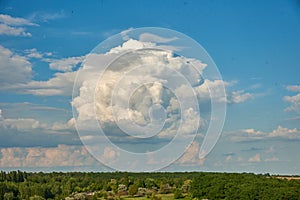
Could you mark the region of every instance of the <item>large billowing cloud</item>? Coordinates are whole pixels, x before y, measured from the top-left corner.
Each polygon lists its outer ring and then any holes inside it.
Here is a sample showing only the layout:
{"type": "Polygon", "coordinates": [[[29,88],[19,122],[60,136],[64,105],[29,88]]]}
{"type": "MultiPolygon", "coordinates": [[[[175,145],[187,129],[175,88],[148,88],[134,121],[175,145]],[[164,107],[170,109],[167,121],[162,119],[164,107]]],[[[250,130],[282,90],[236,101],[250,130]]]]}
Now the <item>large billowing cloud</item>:
{"type": "MultiPolygon", "coordinates": [[[[156,47],[156,43],[148,42],[157,38],[150,34],[148,35],[142,35],[143,40],[147,40],[147,42],[130,39],[121,45],[114,48],[104,54],[90,54],[84,64],[82,72],[83,76],[88,78],[79,83],[80,91],[72,103],[78,114],[78,121],[85,121],[86,127],[93,116],[91,114],[96,108],[96,114],[98,119],[103,125],[112,123],[116,120],[123,124],[127,124],[131,120],[140,126],[144,126],[151,121],[151,116],[149,116],[149,109],[151,106],[163,103],[163,106],[167,113],[168,118],[166,122],[167,126],[165,130],[160,133],[160,136],[171,136],[175,134],[178,127],[173,123],[181,117],[180,108],[181,103],[178,99],[178,96],[186,102],[190,102],[194,95],[202,106],[206,106],[212,98],[218,102],[241,103],[254,97],[249,93],[245,93],[244,91],[228,92],[227,99],[222,93],[222,88],[231,85],[223,80],[217,80],[203,79],[202,74],[207,65],[198,60],[186,58],[179,56],[173,55],[172,52],[152,50],[142,51],[138,51],[133,54],[128,54],[116,60],[103,72],[105,66],[114,58],[130,50],[137,50],[143,48],[152,48],[156,47]],[[179,79],[184,77],[186,82],[179,79]]],[[[200,120],[199,112],[191,110],[186,116],[190,116],[189,124],[184,124],[182,131],[194,130],[193,124],[200,120]]],[[[160,38],[159,41],[165,42],[170,39],[160,38]]],[[[209,110],[206,107],[202,110],[209,110]]],[[[175,40],[175,37],[169,40],[175,40]]]]}
{"type": "MultiPolygon", "coordinates": [[[[181,130],[187,134],[195,133],[197,124],[199,123],[200,116],[194,106],[186,107],[183,113],[180,112],[180,104],[183,106],[179,99],[188,103],[193,103],[193,96],[197,97],[190,88],[192,87],[196,88],[201,86],[203,82],[201,75],[206,65],[198,61],[197,63],[193,60],[174,55],[170,52],[164,51],[151,50],[136,52],[114,61],[101,77],[97,70],[104,70],[98,65],[105,64],[106,59],[102,58],[116,56],[129,50],[136,50],[142,48],[150,48],[155,46],[155,43],[137,41],[130,39],[122,45],[112,49],[108,53],[92,56],[100,58],[85,64],[83,68],[87,74],[90,73],[89,79],[85,80],[80,87],[80,94],[72,102],[78,113],[78,120],[87,124],[95,107],[98,120],[105,126],[114,122],[115,120],[119,122],[118,126],[127,126],[130,134],[138,130],[144,130],[145,135],[147,132],[147,124],[154,122],[153,126],[149,126],[150,129],[159,126],[160,121],[155,121],[149,110],[150,106],[161,105],[167,116],[160,115],[160,110],[156,110],[158,117],[167,117],[166,122],[166,127],[159,135],[164,137],[174,136],[179,126],[175,123],[183,116],[190,119],[185,121],[181,130]],[[138,125],[130,127],[131,121],[138,125]],[[191,64],[197,65],[198,72],[191,64]],[[138,129],[144,125],[145,129],[138,129]],[[184,73],[185,78],[181,77],[184,73]]],[[[198,95],[209,100],[209,97],[204,97],[207,93],[198,95]]]]}
{"type": "MultiPolygon", "coordinates": [[[[175,160],[184,152],[185,148],[199,132],[199,125],[203,123],[199,110],[199,99],[206,105],[211,101],[210,92],[205,87],[209,87],[202,76],[207,65],[199,60],[180,56],[171,51],[160,46],[151,40],[158,39],[152,35],[143,35],[143,41],[132,39],[125,40],[119,45],[100,53],[94,51],[87,56],[82,68],[78,71],[79,75],[75,87],[74,98],[72,102],[75,112],[76,126],[80,136],[91,152],[98,152],[93,155],[108,165],[118,166],[128,170],[148,170],[161,167],[175,160]],[[134,159],[129,152],[149,154],[153,156],[151,162],[156,164],[146,166],[147,158],[141,155],[134,159]],[[119,150],[111,147],[109,143],[102,140],[106,135],[112,143],[118,146],[119,150]],[[156,151],[169,144],[173,147],[164,148],[165,153],[158,155],[156,151]],[[105,136],[101,134],[97,136],[99,124],[105,136]],[[174,148],[174,138],[177,149],[174,148]],[[126,160],[127,165],[121,165],[126,160]],[[160,159],[160,163],[154,162],[160,159]],[[129,163],[134,160],[138,162],[129,163]],[[112,161],[108,159],[113,157],[112,161]]],[[[158,38],[163,43],[177,39],[158,38]]],[[[216,101],[226,103],[226,96],[216,101]]],[[[221,81],[218,86],[223,87],[224,94],[224,86],[221,81]]],[[[219,89],[219,93],[223,90],[219,89]]]]}
{"type": "MultiPolygon", "coordinates": [[[[110,143],[105,144],[101,139],[107,137],[110,141],[123,150],[136,153],[149,153],[161,148],[171,142],[176,137],[180,137],[182,141],[177,141],[177,146],[187,145],[188,138],[192,138],[197,135],[199,140],[193,144],[191,150],[179,161],[183,163],[189,158],[193,150],[193,164],[204,162],[198,158],[200,147],[207,130],[213,130],[210,126],[211,120],[217,121],[217,116],[212,116],[211,110],[214,105],[241,103],[253,98],[252,94],[242,91],[229,92],[225,95],[224,87],[229,87],[233,85],[215,76],[209,77],[204,73],[208,65],[197,59],[180,56],[180,46],[166,46],[170,41],[177,41],[178,37],[166,38],[150,34],[143,33],[136,39],[128,38],[124,32],[122,43],[105,51],[97,52],[97,48],[90,54],[86,58],[81,69],[78,70],[79,75],[75,85],[74,96],[72,103],[75,113],[75,119],[80,138],[90,146],[90,150],[98,153],[94,156],[110,165],[107,154],[120,155],[114,158],[113,163],[120,163],[126,153],[122,151],[118,154],[116,150],[109,147],[110,143]],[[93,148],[98,144],[99,149],[93,148]],[[106,136],[99,134],[99,130],[106,136]]],[[[184,148],[172,153],[166,158],[159,156],[155,158],[150,154],[150,161],[141,159],[140,162],[149,162],[155,165],[156,161],[160,159],[167,162],[166,159],[172,160],[175,154],[184,152],[184,148]]],[[[206,146],[201,150],[203,155],[210,151],[210,146],[214,145],[213,139],[218,135],[211,135],[206,146]]],[[[215,111],[219,109],[215,107],[215,111]]]]}

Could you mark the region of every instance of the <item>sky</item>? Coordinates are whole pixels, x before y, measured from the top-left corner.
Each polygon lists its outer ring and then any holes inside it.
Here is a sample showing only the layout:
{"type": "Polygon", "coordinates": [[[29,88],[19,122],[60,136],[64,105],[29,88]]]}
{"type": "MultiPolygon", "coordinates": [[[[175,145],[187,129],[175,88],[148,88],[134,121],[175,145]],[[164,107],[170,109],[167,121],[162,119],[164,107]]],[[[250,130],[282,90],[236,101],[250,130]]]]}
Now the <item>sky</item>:
{"type": "MultiPolygon", "coordinates": [[[[149,170],[178,171],[210,171],[245,172],[300,175],[300,83],[299,79],[300,69],[300,2],[295,0],[257,1],[153,1],[75,1],[10,1],[2,0],[0,7],[0,170],[57,171],[106,171],[113,169],[130,171],[149,170]],[[211,68],[217,68],[221,76],[216,79],[205,78],[200,82],[186,89],[177,88],[177,80],[173,83],[174,91],[163,88],[159,80],[172,82],[171,73],[165,67],[171,65],[181,73],[187,73],[189,81],[194,79],[191,64],[195,61],[200,70],[200,74],[211,68]],[[205,157],[199,157],[208,131],[209,120],[212,115],[209,97],[215,99],[218,105],[226,105],[226,116],[221,134],[217,142],[205,157]],[[154,118],[168,117],[160,134],[146,141],[140,138],[132,138],[140,129],[134,129],[136,124],[143,128],[150,121],[154,123],[153,128],[159,125],[160,120],[152,121],[147,116],[149,105],[146,100],[150,96],[153,104],[162,106],[153,111],[154,118]],[[124,52],[136,50],[142,47],[155,48],[163,46],[172,52],[144,51],[133,55],[127,54],[120,57],[105,70],[97,68],[98,65],[108,66],[109,62],[124,52]],[[194,58],[187,47],[198,42],[206,50],[210,57],[201,56],[194,58]],[[170,145],[163,154],[150,154],[152,150],[170,143],[178,128],[180,137],[175,146],[170,145]],[[99,136],[89,124],[92,113],[103,130],[99,136]],[[200,109],[192,107],[189,90],[195,90],[200,109]],[[143,27],[159,27],[174,30],[167,34],[157,29],[143,29],[138,35],[136,30],[143,27]],[[119,95],[114,106],[107,106],[112,91],[119,95]],[[135,91],[132,84],[142,80],[147,84],[135,91]],[[187,105],[186,110],[177,111],[175,97],[179,98],[182,108],[187,105]],[[115,123],[109,109],[116,109],[119,124],[115,123]],[[149,67],[134,71],[137,62],[149,67]],[[133,104],[128,113],[124,105],[125,100],[133,104]],[[176,126],[180,117],[185,116],[182,127],[176,126]],[[167,115],[160,114],[162,108],[167,109],[167,115]],[[132,135],[125,136],[120,133],[125,130],[132,135]],[[147,156],[138,157],[137,153],[146,153],[147,156]],[[226,96],[218,91],[224,87],[226,96]],[[105,48],[101,45],[103,41],[107,41],[105,48]],[[150,73],[157,73],[154,80],[150,73]],[[212,94],[208,94],[207,87],[211,89],[212,94]],[[130,126],[129,119],[136,123],[130,126]],[[137,164],[139,160],[143,163],[142,167],[137,164]],[[178,31],[193,39],[192,41],[178,31]]],[[[148,137],[146,129],[141,129],[148,137]]]]}

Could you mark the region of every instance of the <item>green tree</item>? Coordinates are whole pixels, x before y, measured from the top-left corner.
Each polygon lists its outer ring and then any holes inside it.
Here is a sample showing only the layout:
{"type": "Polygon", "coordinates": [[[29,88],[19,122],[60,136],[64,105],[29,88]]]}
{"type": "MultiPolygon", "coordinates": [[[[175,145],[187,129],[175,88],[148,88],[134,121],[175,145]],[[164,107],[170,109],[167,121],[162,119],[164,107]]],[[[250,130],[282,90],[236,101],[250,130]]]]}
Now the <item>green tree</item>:
{"type": "Polygon", "coordinates": [[[9,193],[5,193],[4,196],[4,200],[13,200],[14,199],[14,195],[13,192],[7,192],[9,193]]]}
{"type": "Polygon", "coordinates": [[[138,190],[138,185],[134,184],[132,185],[130,185],[128,189],[128,193],[129,195],[133,195],[137,194],[138,190]]]}
{"type": "Polygon", "coordinates": [[[174,199],[178,199],[183,198],[183,195],[180,189],[175,189],[174,192],[174,199]]]}

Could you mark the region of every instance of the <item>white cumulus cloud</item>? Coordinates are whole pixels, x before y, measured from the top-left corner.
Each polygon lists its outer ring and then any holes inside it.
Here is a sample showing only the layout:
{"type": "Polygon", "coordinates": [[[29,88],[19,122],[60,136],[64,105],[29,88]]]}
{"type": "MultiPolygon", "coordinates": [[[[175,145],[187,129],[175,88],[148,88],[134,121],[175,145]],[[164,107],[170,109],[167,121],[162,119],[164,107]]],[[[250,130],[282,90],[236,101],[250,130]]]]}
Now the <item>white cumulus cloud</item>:
{"type": "Polygon", "coordinates": [[[2,111],[0,108],[0,129],[5,130],[10,129],[14,129],[22,131],[26,131],[36,129],[45,128],[48,126],[44,123],[42,123],[35,119],[31,118],[6,118],[2,115],[2,111]]]}
{"type": "Polygon", "coordinates": [[[0,150],[2,155],[0,158],[0,167],[4,168],[11,167],[46,167],[69,166],[80,166],[97,165],[98,163],[90,155],[84,147],[80,146],[57,145],[57,147],[49,148],[34,147],[28,148],[12,147],[14,148],[1,148],[0,150]]]}
{"type": "Polygon", "coordinates": [[[232,141],[237,142],[255,141],[260,140],[280,139],[289,140],[299,140],[300,138],[300,130],[296,129],[297,128],[290,129],[285,127],[279,126],[277,128],[269,132],[259,131],[261,130],[249,129],[245,129],[228,132],[226,133],[232,141]]]}
{"type": "Polygon", "coordinates": [[[120,156],[120,152],[114,149],[109,147],[105,147],[103,153],[101,157],[101,161],[102,160],[107,163],[112,163],[117,161],[117,160],[120,156]]]}
{"type": "Polygon", "coordinates": [[[77,57],[70,57],[62,59],[49,59],[50,62],[49,67],[50,65],[50,69],[55,70],[66,72],[69,72],[73,70],[73,68],[75,68],[77,64],[81,63],[85,57],[84,56],[81,56],[77,57]]]}
{"type": "MultiPolygon", "coordinates": [[[[295,94],[297,95],[291,96],[284,96],[283,99],[284,101],[289,103],[291,105],[289,106],[284,110],[289,112],[292,111],[298,113],[300,113],[300,93],[295,94]]],[[[293,92],[300,92],[300,85],[290,85],[286,87],[287,90],[293,92]]]]}
{"type": "Polygon", "coordinates": [[[8,25],[17,26],[37,26],[37,24],[33,23],[26,19],[17,17],[13,17],[9,15],[4,14],[0,14],[0,22],[8,25]]]}
{"type": "Polygon", "coordinates": [[[201,85],[201,74],[206,65],[201,63],[179,57],[174,56],[171,52],[154,50],[138,51],[133,54],[129,54],[113,62],[107,70],[100,76],[99,72],[103,72],[103,63],[107,60],[102,58],[132,50],[137,50],[146,47],[154,47],[155,43],[143,42],[131,39],[119,46],[112,49],[107,53],[98,55],[99,59],[92,62],[87,59],[89,63],[84,63],[83,70],[90,74],[89,78],[83,81],[80,87],[78,96],[74,98],[72,104],[76,109],[78,113],[78,120],[88,123],[93,117],[94,106],[95,106],[97,118],[102,123],[111,123],[116,120],[128,128],[129,132],[131,133],[137,130],[146,130],[141,132],[147,133],[147,127],[146,125],[152,122],[157,122],[148,127],[151,129],[159,126],[160,120],[152,120],[149,114],[150,106],[159,104],[163,106],[167,116],[166,123],[166,128],[161,131],[160,137],[168,137],[175,134],[178,126],[175,122],[182,117],[186,119],[182,124],[181,132],[188,134],[195,133],[200,117],[195,108],[186,106],[181,116],[176,105],[176,96],[181,98],[187,104],[192,103],[192,97],[197,102],[197,96],[193,92],[192,85],[201,85]],[[196,63],[199,68],[198,74],[190,62],[196,63]],[[132,120],[139,126],[146,126],[141,129],[134,125],[130,126],[132,120]],[[186,75],[189,82],[187,82],[186,78],[182,78],[182,75],[186,75]],[[179,89],[186,86],[184,92],[179,89]],[[180,77],[176,73],[182,74],[180,77]],[[93,95],[95,91],[95,100],[93,95]],[[184,113],[189,111],[189,114],[184,113]]]}
{"type": "Polygon", "coordinates": [[[290,85],[285,88],[288,90],[294,92],[300,92],[300,85],[290,85]]]}
{"type": "MultiPolygon", "coordinates": [[[[292,111],[298,113],[300,113],[300,93],[297,94],[293,96],[284,96],[283,99],[284,101],[289,103],[291,105],[289,106],[284,110],[287,111],[292,111]]],[[[294,89],[290,91],[298,91],[298,86],[297,89],[294,87],[292,88],[294,89]]]]}
{"type": "Polygon", "coordinates": [[[31,33],[27,32],[25,32],[25,29],[21,27],[12,27],[6,24],[0,24],[0,35],[18,36],[20,36],[28,37],[32,36],[31,33]]]}
{"type": "Polygon", "coordinates": [[[3,89],[16,91],[18,93],[26,94],[30,94],[38,96],[53,96],[57,95],[62,96],[71,96],[72,94],[72,90],[74,82],[76,76],[76,72],[68,72],[64,73],[55,73],[53,78],[48,79],[50,80],[44,81],[36,81],[32,80],[26,83],[21,83],[12,85],[5,87],[1,88],[3,89]]]}
{"type": "Polygon", "coordinates": [[[0,15],[0,35],[19,36],[30,37],[31,35],[31,33],[25,31],[24,25],[25,26],[38,26],[37,24],[33,23],[26,19],[17,17],[13,17],[9,15],[1,14],[0,15]]]}
{"type": "Polygon", "coordinates": [[[16,84],[28,82],[32,77],[33,72],[31,63],[28,61],[26,57],[19,55],[4,47],[0,45],[0,72],[1,70],[0,79],[0,84],[1,84],[0,88],[6,85],[16,84]]]}

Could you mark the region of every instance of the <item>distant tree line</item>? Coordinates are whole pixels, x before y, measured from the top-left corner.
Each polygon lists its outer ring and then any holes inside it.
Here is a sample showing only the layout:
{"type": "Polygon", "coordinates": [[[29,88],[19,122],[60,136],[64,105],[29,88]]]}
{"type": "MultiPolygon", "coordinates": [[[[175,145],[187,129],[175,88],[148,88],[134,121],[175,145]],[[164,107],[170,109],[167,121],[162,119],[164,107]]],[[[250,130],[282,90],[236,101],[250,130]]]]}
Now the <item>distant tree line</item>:
{"type": "Polygon", "coordinates": [[[118,172],[111,173],[91,172],[86,173],[80,172],[72,172],[64,173],[60,172],[46,173],[41,172],[37,173],[17,171],[7,172],[1,171],[0,178],[0,200],[13,200],[24,199],[32,200],[55,199],[78,200],[89,199],[93,200],[100,199],[121,199],[125,197],[134,197],[143,196],[150,199],[159,199],[157,194],[173,194],[174,199],[269,199],[300,199],[300,180],[293,180],[279,179],[268,174],[260,175],[245,173],[240,174],[236,173],[218,173],[196,172],[185,172],[165,173],[161,172],[149,173],[140,173],[118,172]]]}

